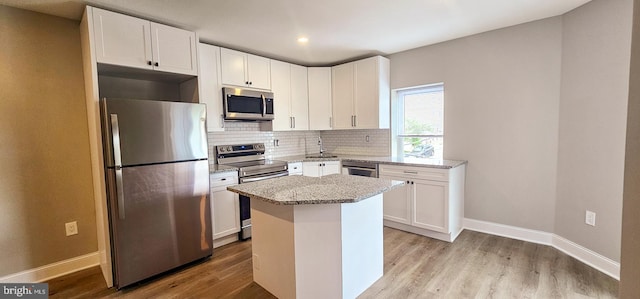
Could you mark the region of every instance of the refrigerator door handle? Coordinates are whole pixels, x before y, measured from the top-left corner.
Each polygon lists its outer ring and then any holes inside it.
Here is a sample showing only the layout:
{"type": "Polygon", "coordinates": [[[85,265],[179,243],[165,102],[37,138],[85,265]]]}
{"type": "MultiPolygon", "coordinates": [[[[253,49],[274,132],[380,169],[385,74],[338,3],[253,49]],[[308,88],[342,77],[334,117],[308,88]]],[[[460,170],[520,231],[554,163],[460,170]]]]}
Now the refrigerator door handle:
{"type": "Polygon", "coordinates": [[[124,201],[123,178],[122,164],[119,131],[118,118],[117,114],[110,114],[112,134],[113,151],[115,168],[116,182],[117,203],[118,213],[120,219],[125,219],[124,201]]]}

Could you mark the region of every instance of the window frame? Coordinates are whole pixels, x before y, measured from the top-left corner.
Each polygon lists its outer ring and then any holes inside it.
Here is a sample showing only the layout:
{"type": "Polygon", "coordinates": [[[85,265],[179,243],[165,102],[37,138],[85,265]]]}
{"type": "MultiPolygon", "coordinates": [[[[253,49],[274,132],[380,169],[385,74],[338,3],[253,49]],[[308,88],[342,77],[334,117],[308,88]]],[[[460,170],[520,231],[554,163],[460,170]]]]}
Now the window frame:
{"type": "Polygon", "coordinates": [[[404,143],[400,141],[405,138],[442,138],[443,142],[443,156],[434,159],[444,159],[444,114],[443,117],[443,134],[404,134],[404,102],[403,100],[404,96],[432,92],[443,92],[443,114],[444,112],[444,82],[438,82],[424,85],[395,89],[392,92],[391,119],[391,151],[393,156],[400,157],[404,157],[404,143]]]}

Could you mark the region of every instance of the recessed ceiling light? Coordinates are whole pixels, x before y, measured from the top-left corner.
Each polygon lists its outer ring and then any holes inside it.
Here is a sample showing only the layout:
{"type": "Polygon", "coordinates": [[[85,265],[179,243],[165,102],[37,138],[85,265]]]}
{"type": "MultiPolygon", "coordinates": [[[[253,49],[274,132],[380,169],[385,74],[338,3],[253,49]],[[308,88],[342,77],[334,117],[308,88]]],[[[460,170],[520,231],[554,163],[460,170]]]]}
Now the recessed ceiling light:
{"type": "Polygon", "coordinates": [[[300,43],[306,43],[310,40],[306,37],[300,37],[296,40],[300,43]]]}

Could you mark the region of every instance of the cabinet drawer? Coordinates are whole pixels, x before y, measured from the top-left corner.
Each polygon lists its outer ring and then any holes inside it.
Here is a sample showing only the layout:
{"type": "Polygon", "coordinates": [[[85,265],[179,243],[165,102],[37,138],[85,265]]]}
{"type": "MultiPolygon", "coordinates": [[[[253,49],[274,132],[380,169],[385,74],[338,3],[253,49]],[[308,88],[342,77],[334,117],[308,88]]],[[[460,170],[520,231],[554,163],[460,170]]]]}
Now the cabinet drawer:
{"type": "Polygon", "coordinates": [[[401,166],[380,164],[379,169],[381,175],[391,175],[404,177],[409,178],[413,178],[430,180],[435,181],[442,181],[446,182],[449,181],[449,169],[444,169],[421,167],[401,166]]]}
{"type": "Polygon", "coordinates": [[[216,173],[210,175],[210,186],[213,192],[219,189],[225,190],[227,186],[234,185],[238,185],[238,178],[237,173],[233,172],[224,172],[222,173],[216,173]]]}
{"type": "Polygon", "coordinates": [[[303,171],[303,166],[302,162],[295,162],[293,163],[289,163],[288,166],[288,170],[290,175],[299,174],[301,175],[303,171]]]}

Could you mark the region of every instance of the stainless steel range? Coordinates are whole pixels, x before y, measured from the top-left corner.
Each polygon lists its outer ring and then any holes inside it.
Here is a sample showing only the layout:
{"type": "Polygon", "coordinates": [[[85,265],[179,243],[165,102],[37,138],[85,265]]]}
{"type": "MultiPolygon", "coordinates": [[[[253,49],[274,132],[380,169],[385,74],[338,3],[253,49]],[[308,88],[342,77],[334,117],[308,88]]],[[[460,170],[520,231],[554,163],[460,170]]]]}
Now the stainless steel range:
{"type": "MultiPolygon", "coordinates": [[[[288,175],[288,165],[286,161],[271,160],[265,159],[265,148],[264,143],[255,143],[251,144],[225,145],[216,146],[216,155],[218,164],[238,167],[239,179],[239,184],[269,179],[288,175]]],[[[240,195],[240,211],[241,231],[239,235],[240,240],[245,240],[251,237],[251,225],[250,204],[249,197],[240,195]]]]}

